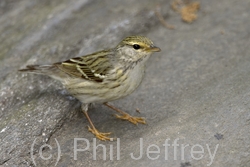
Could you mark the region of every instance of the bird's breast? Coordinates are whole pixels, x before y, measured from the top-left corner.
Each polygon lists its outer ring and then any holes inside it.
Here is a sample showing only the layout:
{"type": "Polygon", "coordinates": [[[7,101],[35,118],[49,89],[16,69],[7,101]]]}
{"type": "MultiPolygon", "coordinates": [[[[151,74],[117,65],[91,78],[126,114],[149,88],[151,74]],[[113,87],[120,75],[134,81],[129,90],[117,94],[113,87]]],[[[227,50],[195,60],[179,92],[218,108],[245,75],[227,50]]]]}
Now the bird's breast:
{"type": "Polygon", "coordinates": [[[106,97],[109,97],[111,101],[112,100],[115,100],[126,96],[132,93],[140,84],[143,78],[144,74],[144,65],[137,65],[132,68],[134,69],[120,69],[116,71],[116,75],[114,78],[113,82],[109,82],[107,83],[109,86],[111,91],[107,92],[106,97]]]}

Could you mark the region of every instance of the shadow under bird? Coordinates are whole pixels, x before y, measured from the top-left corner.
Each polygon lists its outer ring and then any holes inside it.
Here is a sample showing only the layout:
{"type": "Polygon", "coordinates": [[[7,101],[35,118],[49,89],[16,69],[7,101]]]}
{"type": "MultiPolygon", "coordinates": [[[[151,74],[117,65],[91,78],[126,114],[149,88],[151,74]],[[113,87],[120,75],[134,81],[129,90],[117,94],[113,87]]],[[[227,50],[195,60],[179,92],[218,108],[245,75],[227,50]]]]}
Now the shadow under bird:
{"type": "Polygon", "coordinates": [[[101,103],[118,112],[116,117],[120,119],[127,120],[135,124],[139,123],[146,124],[145,119],[140,117],[133,117],[121,110],[108,103],[108,102],[122,98],[132,93],[140,84],[143,78],[145,69],[146,62],[153,52],[159,52],[160,48],[156,47],[151,40],[143,36],[129,36],[124,39],[114,48],[97,52],[87,55],[70,59],[65,61],[56,63],[49,65],[29,65],[24,69],[18,71],[47,75],[61,82],[70,94],[77,98],[82,103],[81,108],[89,122],[88,130],[94,134],[99,140],[111,140],[110,133],[103,133],[98,131],[95,127],[87,113],[89,104],[92,103],[101,103]]]}

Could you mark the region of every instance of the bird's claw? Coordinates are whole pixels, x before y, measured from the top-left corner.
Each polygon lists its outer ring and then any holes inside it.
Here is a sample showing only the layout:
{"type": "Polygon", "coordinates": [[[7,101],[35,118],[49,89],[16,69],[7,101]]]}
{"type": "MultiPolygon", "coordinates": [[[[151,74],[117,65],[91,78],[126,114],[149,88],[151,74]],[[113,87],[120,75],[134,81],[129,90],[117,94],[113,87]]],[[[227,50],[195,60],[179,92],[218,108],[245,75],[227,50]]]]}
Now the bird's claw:
{"type": "Polygon", "coordinates": [[[130,114],[126,114],[120,115],[116,114],[116,116],[115,114],[116,118],[120,119],[127,120],[132,123],[137,125],[138,123],[145,124],[146,124],[145,118],[139,117],[135,117],[128,115],[130,114]]]}
{"type": "Polygon", "coordinates": [[[93,134],[99,139],[105,141],[107,140],[112,141],[115,139],[108,137],[111,133],[112,132],[105,133],[99,132],[97,129],[93,128],[92,128],[88,126],[88,130],[93,134]]]}

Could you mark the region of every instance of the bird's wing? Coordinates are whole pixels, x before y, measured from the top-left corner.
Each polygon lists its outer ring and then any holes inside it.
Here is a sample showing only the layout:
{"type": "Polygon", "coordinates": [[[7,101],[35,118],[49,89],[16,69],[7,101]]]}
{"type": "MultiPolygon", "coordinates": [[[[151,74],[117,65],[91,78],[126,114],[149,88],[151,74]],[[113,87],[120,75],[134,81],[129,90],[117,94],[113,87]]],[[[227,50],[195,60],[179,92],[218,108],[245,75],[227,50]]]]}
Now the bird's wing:
{"type": "Polygon", "coordinates": [[[87,79],[85,80],[90,80],[98,82],[102,82],[112,67],[112,63],[111,65],[109,58],[108,60],[108,56],[112,54],[112,52],[108,50],[104,51],[97,52],[93,54],[88,55],[69,59],[69,60],[63,62],[55,63],[54,65],[56,66],[62,71],[73,77],[77,77],[87,79]]]}

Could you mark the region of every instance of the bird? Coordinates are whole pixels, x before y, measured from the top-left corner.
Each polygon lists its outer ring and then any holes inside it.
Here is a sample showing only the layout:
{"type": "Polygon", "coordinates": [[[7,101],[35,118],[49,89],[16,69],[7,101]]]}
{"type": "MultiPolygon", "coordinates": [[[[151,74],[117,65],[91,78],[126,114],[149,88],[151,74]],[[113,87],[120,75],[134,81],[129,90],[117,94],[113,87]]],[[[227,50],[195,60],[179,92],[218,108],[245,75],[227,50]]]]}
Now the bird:
{"type": "Polygon", "coordinates": [[[18,70],[21,72],[25,72],[37,74],[46,75],[61,82],[67,91],[73,96],[81,102],[81,108],[89,123],[88,130],[101,140],[114,140],[110,136],[111,132],[105,133],[98,131],[94,125],[88,114],[88,108],[91,103],[101,103],[114,110],[119,113],[116,117],[123,120],[126,120],[134,124],[146,124],[145,119],[140,117],[134,117],[110,104],[109,102],[122,98],[134,92],[141,83],[144,76],[146,63],[152,53],[161,51],[160,47],[156,47],[150,39],[144,36],[136,35],[125,37],[115,48],[98,51],[94,53],[78,57],[68,59],[68,60],[47,65],[27,65],[26,68],[18,70]]]}

